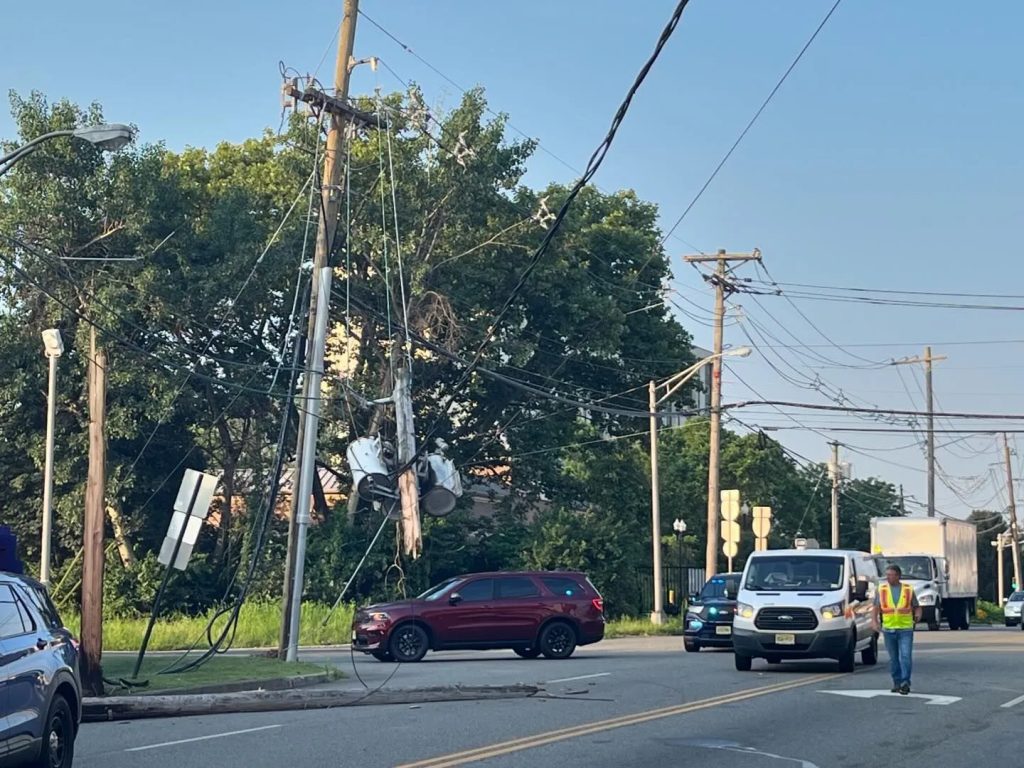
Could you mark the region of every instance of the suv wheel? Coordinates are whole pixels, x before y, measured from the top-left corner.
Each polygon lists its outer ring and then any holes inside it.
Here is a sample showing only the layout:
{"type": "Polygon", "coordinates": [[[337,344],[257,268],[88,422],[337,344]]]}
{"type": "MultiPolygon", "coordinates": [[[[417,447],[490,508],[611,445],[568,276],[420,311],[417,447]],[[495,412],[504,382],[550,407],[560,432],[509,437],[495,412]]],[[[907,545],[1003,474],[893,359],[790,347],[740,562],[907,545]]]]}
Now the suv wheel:
{"type": "Polygon", "coordinates": [[[404,624],[395,629],[391,634],[389,645],[389,651],[394,660],[400,663],[412,663],[419,662],[426,654],[429,647],[429,639],[425,630],[417,624],[404,624]]]}
{"type": "Polygon", "coordinates": [[[541,652],[539,648],[532,647],[526,648],[513,648],[514,653],[518,656],[525,659],[534,659],[540,656],[541,652]]]}
{"type": "Polygon", "coordinates": [[[60,695],[56,695],[52,701],[47,717],[45,730],[43,735],[41,752],[37,761],[32,764],[35,768],[70,768],[73,762],[74,742],[75,736],[73,720],[71,709],[66,699],[60,695]]]}
{"type": "Polygon", "coordinates": [[[541,632],[538,645],[544,656],[550,659],[565,659],[572,655],[576,647],[577,643],[575,631],[569,624],[559,621],[547,625],[541,632]]]}
{"type": "Polygon", "coordinates": [[[699,652],[701,647],[699,641],[688,639],[690,638],[684,638],[684,649],[688,652],[699,652]]]}

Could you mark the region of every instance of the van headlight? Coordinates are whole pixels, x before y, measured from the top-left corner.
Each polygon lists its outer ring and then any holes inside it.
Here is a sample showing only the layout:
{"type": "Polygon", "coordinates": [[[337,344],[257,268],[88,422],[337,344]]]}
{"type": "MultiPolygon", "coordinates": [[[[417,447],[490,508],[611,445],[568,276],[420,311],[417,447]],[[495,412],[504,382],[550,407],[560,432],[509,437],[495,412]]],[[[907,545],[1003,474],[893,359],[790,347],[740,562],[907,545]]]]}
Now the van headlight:
{"type": "Polygon", "coordinates": [[[754,609],[752,605],[742,603],[738,603],[736,611],[741,618],[750,619],[754,617],[754,609]]]}
{"type": "Polygon", "coordinates": [[[933,605],[935,602],[935,595],[930,594],[919,595],[918,600],[921,605],[933,605]]]}
{"type": "Polygon", "coordinates": [[[846,608],[842,602],[830,605],[821,608],[821,614],[823,619],[828,620],[843,617],[846,608]]]}

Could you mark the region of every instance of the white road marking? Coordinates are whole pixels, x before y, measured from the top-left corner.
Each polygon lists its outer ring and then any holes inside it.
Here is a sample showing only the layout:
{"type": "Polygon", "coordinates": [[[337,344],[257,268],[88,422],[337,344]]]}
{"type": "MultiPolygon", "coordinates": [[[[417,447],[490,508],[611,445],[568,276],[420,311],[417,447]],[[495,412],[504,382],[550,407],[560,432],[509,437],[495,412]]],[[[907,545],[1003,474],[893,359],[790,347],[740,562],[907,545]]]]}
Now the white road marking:
{"type": "Polygon", "coordinates": [[[1010,708],[1015,706],[1020,703],[1024,702],[1024,694],[1006,703],[1001,705],[1001,708],[1010,708]]]}
{"type": "Polygon", "coordinates": [[[942,695],[916,694],[915,693],[905,694],[893,693],[887,690],[826,690],[819,693],[866,699],[882,696],[925,699],[927,705],[948,705],[962,700],[961,697],[942,695]]]}
{"type": "Polygon", "coordinates": [[[817,765],[809,761],[798,758],[792,758],[758,750],[754,748],[731,742],[707,740],[705,741],[693,741],[688,743],[700,748],[720,750],[760,756],[779,761],[790,762],[799,764],[803,768],[820,768],[817,765]]]}
{"type": "Polygon", "coordinates": [[[179,740],[131,748],[124,750],[127,752],[136,752],[202,741],[250,733],[283,727],[279,724],[265,726],[233,731],[179,740]]]}
{"type": "Polygon", "coordinates": [[[603,677],[612,675],[609,671],[602,673],[598,673],[565,678],[546,681],[549,684],[553,684],[570,682],[603,677]]]}

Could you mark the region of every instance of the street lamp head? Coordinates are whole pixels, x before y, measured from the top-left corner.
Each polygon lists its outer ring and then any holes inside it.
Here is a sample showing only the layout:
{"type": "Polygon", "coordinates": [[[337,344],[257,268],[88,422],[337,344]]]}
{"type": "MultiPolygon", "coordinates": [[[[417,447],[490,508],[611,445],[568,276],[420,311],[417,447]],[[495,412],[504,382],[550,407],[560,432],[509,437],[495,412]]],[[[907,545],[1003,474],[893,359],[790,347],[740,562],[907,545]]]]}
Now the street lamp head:
{"type": "Polygon", "coordinates": [[[61,334],[58,329],[47,329],[42,332],[45,353],[47,357],[60,357],[64,350],[64,346],[61,334]]]}
{"type": "Polygon", "coordinates": [[[673,523],[673,528],[675,532],[681,534],[686,532],[687,528],[685,521],[677,518],[673,523]]]}
{"type": "Polygon", "coordinates": [[[133,132],[130,126],[114,123],[83,127],[73,131],[72,136],[87,141],[103,151],[116,151],[129,144],[133,136],[133,132]]]}
{"type": "Polygon", "coordinates": [[[734,347],[723,351],[722,355],[732,357],[747,357],[752,353],[752,349],[748,346],[741,346],[739,347],[734,347]]]}

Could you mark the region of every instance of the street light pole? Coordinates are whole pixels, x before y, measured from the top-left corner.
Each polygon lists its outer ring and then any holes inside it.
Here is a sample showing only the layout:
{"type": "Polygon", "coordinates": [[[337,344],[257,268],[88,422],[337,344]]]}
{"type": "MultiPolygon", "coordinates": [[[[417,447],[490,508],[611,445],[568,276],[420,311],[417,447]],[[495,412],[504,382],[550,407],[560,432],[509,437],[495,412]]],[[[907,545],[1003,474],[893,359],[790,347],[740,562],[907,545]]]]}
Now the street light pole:
{"type": "Polygon", "coordinates": [[[49,587],[50,581],[52,528],[53,510],[52,503],[55,416],[56,406],[56,379],[58,359],[65,350],[60,332],[56,329],[48,329],[42,333],[45,351],[49,364],[48,391],[48,405],[45,450],[42,527],[42,533],[40,561],[40,581],[49,587]]]}
{"type": "Polygon", "coordinates": [[[698,361],[686,369],[670,377],[659,385],[653,379],[649,384],[650,455],[651,463],[653,580],[653,608],[650,619],[653,624],[659,625],[664,623],[663,576],[662,571],[661,544],[660,494],[658,459],[658,418],[656,414],[658,406],[669,398],[711,361],[717,363],[723,356],[745,357],[750,355],[752,350],[748,347],[738,347],[718,352],[698,361]],[[666,388],[665,393],[658,398],[658,386],[666,388]]]}
{"type": "Polygon", "coordinates": [[[32,153],[41,144],[52,139],[60,137],[72,137],[92,144],[102,151],[115,151],[121,149],[131,141],[133,134],[131,127],[123,124],[103,124],[74,129],[57,130],[39,136],[8,154],[0,158],[0,177],[12,168],[15,163],[32,153]]]}

